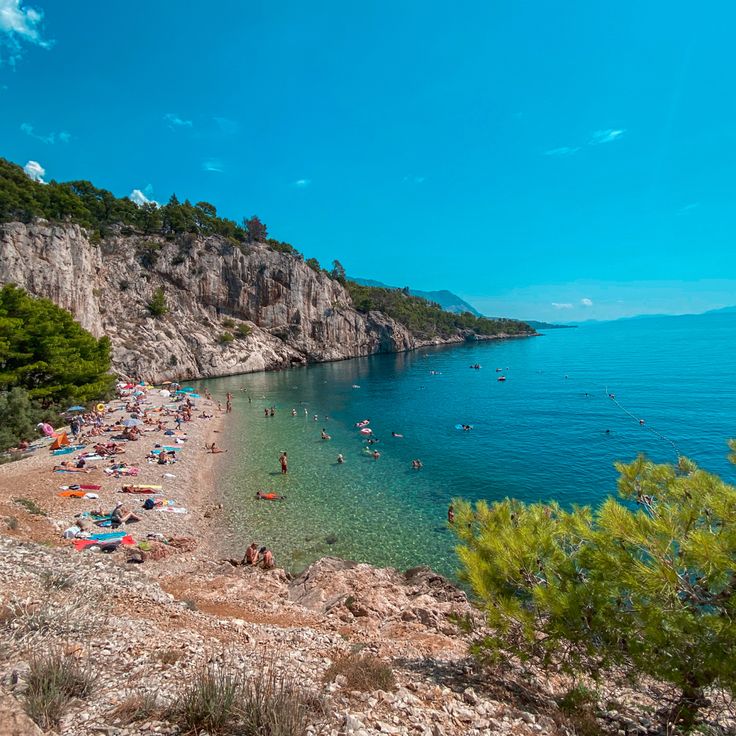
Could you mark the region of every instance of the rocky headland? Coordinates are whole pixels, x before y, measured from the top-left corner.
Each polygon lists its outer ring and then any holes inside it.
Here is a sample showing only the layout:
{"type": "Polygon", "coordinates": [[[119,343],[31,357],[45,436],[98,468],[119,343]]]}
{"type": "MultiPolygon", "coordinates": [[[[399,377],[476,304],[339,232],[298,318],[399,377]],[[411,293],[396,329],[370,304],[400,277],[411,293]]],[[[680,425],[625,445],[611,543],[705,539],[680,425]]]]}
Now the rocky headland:
{"type": "Polygon", "coordinates": [[[111,339],[113,367],[117,374],[154,381],[230,375],[369,355],[375,353],[404,351],[427,345],[488,338],[461,332],[448,338],[418,339],[404,325],[377,311],[362,313],[354,308],[348,291],[336,280],[310,267],[299,255],[277,251],[264,244],[237,245],[220,236],[204,236],[182,233],[175,236],[145,235],[124,229],[92,243],[87,231],[75,224],[52,224],[40,220],[33,223],[0,223],[0,284],[13,283],[70,311],[82,326],[97,337],[107,336],[111,339]],[[165,313],[154,316],[148,306],[159,290],[165,301],[165,313]]]}

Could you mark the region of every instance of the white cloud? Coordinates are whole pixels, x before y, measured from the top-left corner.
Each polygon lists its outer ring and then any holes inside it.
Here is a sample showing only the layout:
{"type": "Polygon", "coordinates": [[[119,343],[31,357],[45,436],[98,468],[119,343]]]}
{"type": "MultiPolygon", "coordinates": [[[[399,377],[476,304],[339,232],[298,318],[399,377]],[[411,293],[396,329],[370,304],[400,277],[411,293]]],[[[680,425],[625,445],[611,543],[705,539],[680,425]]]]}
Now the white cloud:
{"type": "Polygon", "coordinates": [[[412,176],[408,175],[403,178],[403,181],[416,184],[423,184],[426,180],[426,176],[418,176],[414,175],[412,176]]]}
{"type": "Polygon", "coordinates": [[[572,309],[574,304],[570,303],[562,303],[552,302],[552,306],[556,309],[560,310],[567,309],[572,309]]]}
{"type": "Polygon", "coordinates": [[[45,169],[37,161],[29,160],[24,167],[24,172],[33,180],[41,183],[45,183],[43,178],[45,175],[45,169]]]}
{"type": "Polygon", "coordinates": [[[545,155],[552,156],[566,156],[573,155],[581,149],[578,147],[570,147],[564,146],[545,151],[545,155]]]}
{"type": "Polygon", "coordinates": [[[294,182],[294,186],[298,187],[299,188],[303,188],[307,187],[311,184],[311,180],[309,179],[299,179],[294,182]]]}
{"type": "Polygon", "coordinates": [[[679,213],[682,214],[689,212],[696,209],[700,207],[700,203],[698,202],[694,202],[686,205],[680,209],[679,213]]]}
{"type": "Polygon", "coordinates": [[[173,129],[178,128],[193,127],[193,123],[191,120],[187,120],[174,113],[168,113],[164,115],[164,119],[169,125],[173,129]]]}
{"type": "Polygon", "coordinates": [[[24,43],[39,46],[43,48],[51,48],[52,42],[42,38],[41,29],[43,13],[24,4],[24,0],[0,0],[0,53],[0,64],[5,56],[11,66],[15,66],[16,62],[22,57],[24,43]]]}
{"type": "Polygon", "coordinates": [[[593,301],[589,298],[583,298],[580,300],[580,304],[584,307],[589,307],[593,306],[593,301]]]}
{"type": "Polygon", "coordinates": [[[203,170],[209,172],[222,173],[224,170],[223,165],[221,161],[217,159],[207,159],[203,161],[202,166],[203,170]]]}
{"type": "Polygon", "coordinates": [[[237,133],[240,127],[237,121],[224,117],[217,117],[217,116],[212,119],[222,133],[228,135],[233,135],[237,133]]]}
{"type": "Polygon", "coordinates": [[[20,126],[20,130],[29,136],[46,144],[54,144],[57,140],[62,143],[69,143],[71,136],[67,131],[60,131],[58,134],[53,131],[45,135],[37,133],[32,125],[24,122],[20,126]]]}
{"type": "Polygon", "coordinates": [[[591,137],[590,145],[595,145],[613,142],[619,139],[625,133],[625,129],[603,129],[594,132],[591,137]]]}
{"type": "MultiPolygon", "coordinates": [[[[159,203],[147,197],[141,189],[133,189],[128,198],[140,207],[141,206],[151,203],[159,207],[159,203]]],[[[150,194],[152,190],[151,186],[149,184],[144,191],[150,194]]]]}

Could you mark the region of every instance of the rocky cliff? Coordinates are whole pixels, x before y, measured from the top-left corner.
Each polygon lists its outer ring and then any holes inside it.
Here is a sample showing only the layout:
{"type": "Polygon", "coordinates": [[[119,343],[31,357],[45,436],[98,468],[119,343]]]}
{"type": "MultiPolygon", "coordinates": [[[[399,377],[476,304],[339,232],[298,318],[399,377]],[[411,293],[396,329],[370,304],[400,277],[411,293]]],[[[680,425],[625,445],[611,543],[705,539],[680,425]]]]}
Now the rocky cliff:
{"type": "Polygon", "coordinates": [[[217,376],[280,368],[295,364],[343,359],[383,352],[403,351],[429,343],[416,340],[405,327],[380,312],[358,313],[343,285],[309,268],[299,256],[275,251],[264,245],[252,245],[243,250],[225,239],[184,234],[171,238],[120,232],[93,244],[83,229],[73,224],[54,225],[41,221],[34,224],[8,223],[0,225],[0,282],[16,284],[69,310],[79,322],[96,336],[108,335],[113,343],[113,368],[123,375],[157,381],[173,377],[186,378],[217,376]],[[168,313],[154,318],[147,306],[158,289],[163,289],[168,313]]]}

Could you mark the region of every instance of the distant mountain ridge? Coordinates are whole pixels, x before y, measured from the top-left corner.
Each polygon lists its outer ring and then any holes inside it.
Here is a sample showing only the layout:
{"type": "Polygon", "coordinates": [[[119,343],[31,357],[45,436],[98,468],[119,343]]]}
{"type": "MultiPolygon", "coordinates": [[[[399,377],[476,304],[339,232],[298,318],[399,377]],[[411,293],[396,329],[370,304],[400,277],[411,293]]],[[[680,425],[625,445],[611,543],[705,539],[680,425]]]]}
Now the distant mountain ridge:
{"type": "MultiPolygon", "coordinates": [[[[410,288],[410,295],[422,298],[436,303],[445,310],[449,312],[460,314],[468,312],[477,317],[484,316],[470,304],[457,295],[448,290],[430,291],[423,291],[410,288]]],[[[390,286],[384,283],[375,280],[356,277],[348,277],[353,281],[363,286],[394,289],[399,287],[390,286]]]]}

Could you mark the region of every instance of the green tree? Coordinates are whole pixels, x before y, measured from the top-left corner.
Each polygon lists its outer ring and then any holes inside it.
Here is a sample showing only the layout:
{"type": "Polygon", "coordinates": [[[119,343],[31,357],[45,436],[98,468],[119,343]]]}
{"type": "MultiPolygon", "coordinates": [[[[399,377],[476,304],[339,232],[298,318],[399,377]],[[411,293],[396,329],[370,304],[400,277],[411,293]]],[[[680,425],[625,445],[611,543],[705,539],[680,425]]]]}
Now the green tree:
{"type": "Polygon", "coordinates": [[[706,689],[716,683],[732,690],[736,684],[736,488],[681,457],[677,465],[655,464],[641,456],[630,465],[618,464],[620,501],[610,497],[594,510],[588,507],[566,511],[556,504],[525,504],[510,499],[496,504],[458,502],[454,528],[462,544],[458,548],[463,574],[485,606],[494,634],[483,641],[479,652],[493,657],[505,648],[577,671],[594,672],[613,663],[628,667],[634,675],[648,675],[677,686],[681,695],[670,717],[688,731],[693,726],[706,689]]]}
{"type": "Polygon", "coordinates": [[[344,285],[346,282],[346,273],[344,268],[338,260],[334,260],[332,270],[330,274],[331,277],[339,282],[344,285]]]}
{"type": "Polygon", "coordinates": [[[322,269],[319,262],[316,258],[310,258],[305,260],[305,264],[310,268],[317,273],[320,273],[322,269]]]}
{"type": "Polygon", "coordinates": [[[36,434],[36,424],[44,418],[43,414],[31,400],[27,391],[18,385],[8,391],[0,392],[0,451],[17,445],[19,441],[26,439],[31,440],[36,434]]]}
{"type": "Polygon", "coordinates": [[[159,287],[154,292],[150,301],[148,302],[147,307],[151,316],[156,317],[161,317],[168,313],[169,309],[166,300],[165,293],[163,287],[159,287]]]}
{"type": "Polygon", "coordinates": [[[6,285],[0,291],[0,391],[8,391],[17,386],[27,390],[31,399],[40,401],[44,406],[72,401],[83,403],[103,396],[110,390],[112,378],[108,373],[110,366],[110,341],[105,337],[97,340],[77,323],[69,312],[58,307],[49,300],[33,298],[24,291],[12,285],[6,285]]]}

